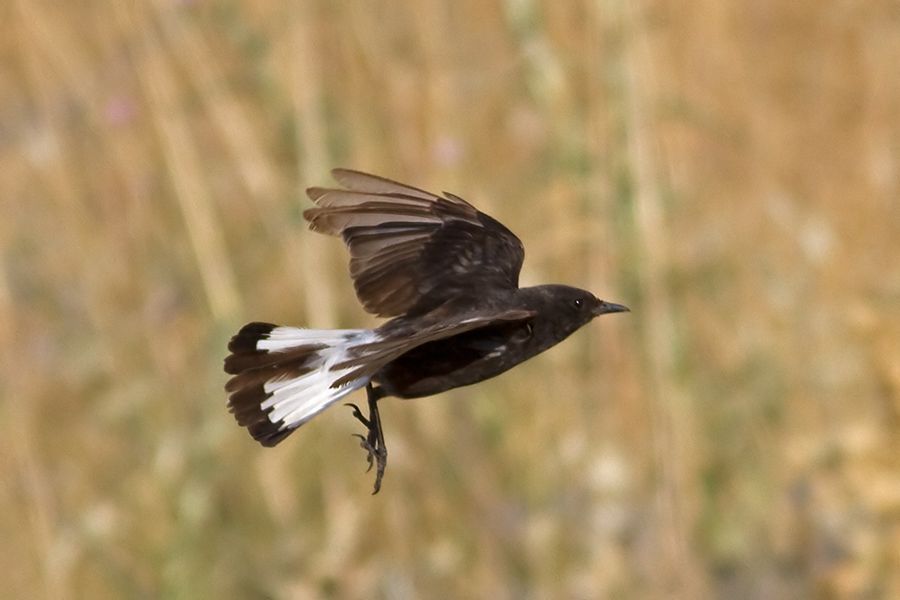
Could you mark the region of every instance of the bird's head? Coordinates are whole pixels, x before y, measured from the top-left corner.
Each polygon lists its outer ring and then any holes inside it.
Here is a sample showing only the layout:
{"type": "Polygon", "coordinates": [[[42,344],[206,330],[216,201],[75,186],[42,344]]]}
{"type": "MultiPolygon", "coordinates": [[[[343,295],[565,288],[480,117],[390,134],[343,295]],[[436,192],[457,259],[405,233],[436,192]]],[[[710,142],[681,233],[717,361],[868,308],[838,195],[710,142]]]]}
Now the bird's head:
{"type": "Polygon", "coordinates": [[[590,292],[577,288],[559,285],[553,287],[554,303],[560,311],[565,311],[582,324],[589,322],[594,318],[604,314],[631,311],[627,306],[605,301],[598,298],[590,292]]]}
{"type": "Polygon", "coordinates": [[[598,298],[590,292],[582,289],[561,285],[544,285],[528,289],[536,305],[540,307],[540,318],[535,320],[543,321],[542,326],[548,333],[552,330],[554,338],[563,339],[598,316],[609,313],[626,312],[631,310],[623,305],[605,301],[598,298]]]}

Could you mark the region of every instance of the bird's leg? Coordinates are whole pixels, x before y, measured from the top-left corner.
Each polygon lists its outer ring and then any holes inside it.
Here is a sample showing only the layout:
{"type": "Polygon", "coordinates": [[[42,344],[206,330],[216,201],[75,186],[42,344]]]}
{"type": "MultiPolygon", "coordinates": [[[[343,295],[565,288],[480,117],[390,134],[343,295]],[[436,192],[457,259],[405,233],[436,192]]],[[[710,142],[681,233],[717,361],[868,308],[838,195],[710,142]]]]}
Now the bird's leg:
{"type": "Polygon", "coordinates": [[[378,408],[377,401],[383,394],[377,393],[373,387],[369,383],[367,391],[371,425],[367,442],[371,446],[373,436],[374,440],[376,465],[376,479],[374,484],[373,495],[378,493],[387,463],[387,453],[382,425],[378,408]]]}
{"type": "Polygon", "coordinates": [[[353,434],[361,439],[360,446],[367,451],[368,470],[372,470],[373,462],[376,466],[376,477],[373,494],[377,494],[380,488],[387,461],[387,453],[384,436],[377,404],[378,400],[384,395],[381,388],[375,388],[369,383],[366,388],[369,412],[368,418],[364,417],[357,405],[348,403],[353,410],[353,416],[367,427],[368,432],[365,437],[359,434],[353,434]]]}
{"type": "Polygon", "coordinates": [[[350,403],[345,403],[345,406],[350,406],[353,410],[353,416],[362,423],[364,424],[369,432],[367,436],[365,437],[359,434],[353,434],[353,436],[361,439],[360,446],[368,452],[367,457],[368,465],[367,472],[373,467],[373,458],[375,454],[374,443],[372,433],[372,422],[362,415],[360,408],[356,404],[350,403]]]}

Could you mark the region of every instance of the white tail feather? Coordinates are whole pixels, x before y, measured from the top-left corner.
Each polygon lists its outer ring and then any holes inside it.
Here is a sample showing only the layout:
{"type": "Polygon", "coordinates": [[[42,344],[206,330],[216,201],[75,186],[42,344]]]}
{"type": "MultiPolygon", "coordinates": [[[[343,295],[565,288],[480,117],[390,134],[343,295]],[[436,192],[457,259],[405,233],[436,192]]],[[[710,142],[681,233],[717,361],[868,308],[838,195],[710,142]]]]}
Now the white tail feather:
{"type": "Polygon", "coordinates": [[[277,327],[270,332],[267,339],[257,341],[257,349],[271,352],[288,351],[299,346],[320,344],[326,346],[316,352],[316,358],[308,364],[313,370],[295,378],[269,380],[264,385],[264,391],[271,394],[259,407],[267,413],[268,419],[282,431],[298,427],[339,400],[357,389],[364,387],[370,380],[366,377],[352,380],[338,387],[331,387],[335,382],[349,373],[351,369],[335,369],[334,367],[350,358],[348,351],[352,347],[373,342],[379,338],[372,330],[316,330],[287,327],[277,327]]]}

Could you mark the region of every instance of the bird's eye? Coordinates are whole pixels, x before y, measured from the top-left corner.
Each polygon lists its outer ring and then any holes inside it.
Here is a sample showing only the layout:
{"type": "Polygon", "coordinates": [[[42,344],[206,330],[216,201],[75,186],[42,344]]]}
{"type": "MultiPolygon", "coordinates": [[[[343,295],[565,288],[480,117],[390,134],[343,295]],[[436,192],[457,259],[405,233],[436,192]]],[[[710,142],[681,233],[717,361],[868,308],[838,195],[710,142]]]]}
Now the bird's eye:
{"type": "Polygon", "coordinates": [[[575,307],[580,309],[583,305],[583,300],[580,298],[574,300],[574,305],[575,307]]]}

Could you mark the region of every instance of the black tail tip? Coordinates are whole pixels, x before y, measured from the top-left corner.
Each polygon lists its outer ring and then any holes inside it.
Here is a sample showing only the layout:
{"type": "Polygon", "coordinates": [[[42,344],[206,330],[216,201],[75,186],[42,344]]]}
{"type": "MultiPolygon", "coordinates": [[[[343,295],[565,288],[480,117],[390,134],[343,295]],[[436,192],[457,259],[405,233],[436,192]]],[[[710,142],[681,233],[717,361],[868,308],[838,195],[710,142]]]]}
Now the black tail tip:
{"type": "Polygon", "coordinates": [[[259,322],[253,322],[245,325],[233,336],[228,345],[228,350],[234,353],[249,352],[255,351],[257,342],[261,339],[266,339],[271,331],[278,326],[274,324],[259,322]]]}

